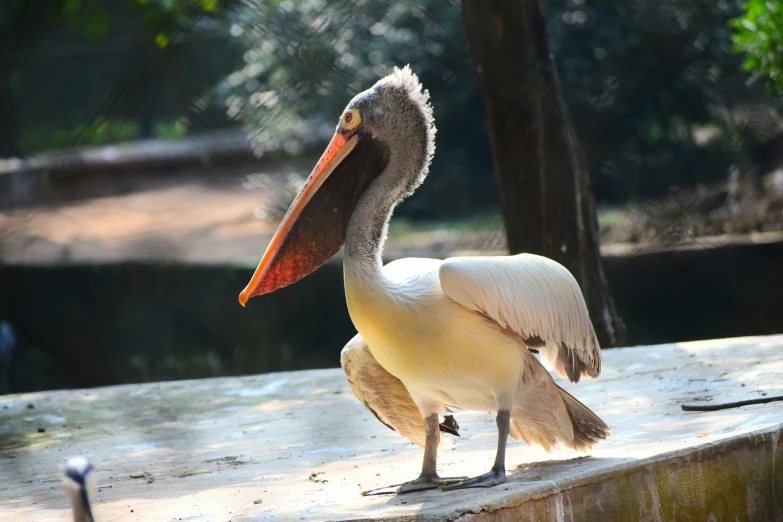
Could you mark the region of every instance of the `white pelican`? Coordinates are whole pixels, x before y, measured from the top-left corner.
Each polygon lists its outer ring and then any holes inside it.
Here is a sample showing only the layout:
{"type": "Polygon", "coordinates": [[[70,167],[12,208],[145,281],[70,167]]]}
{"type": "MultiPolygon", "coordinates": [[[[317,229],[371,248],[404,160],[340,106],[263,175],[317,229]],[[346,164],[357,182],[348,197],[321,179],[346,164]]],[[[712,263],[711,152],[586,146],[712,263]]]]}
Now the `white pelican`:
{"type": "Polygon", "coordinates": [[[90,501],[90,495],[95,491],[95,479],[93,473],[94,469],[91,463],[85,457],[79,456],[69,458],[66,465],[66,470],[63,479],[64,486],[71,502],[74,522],[94,522],[90,501]]]}
{"type": "Polygon", "coordinates": [[[279,226],[249,284],[238,297],[242,306],[252,296],[268,293],[299,280],[323,264],[344,245],[344,276],[348,311],[359,334],[342,351],[341,364],[355,395],[385,424],[425,449],[421,476],[398,487],[397,493],[437,488],[449,490],[467,487],[496,485],[505,482],[505,452],[507,436],[544,446],[586,450],[611,434],[608,427],[595,414],[558,386],[530,349],[537,350],[551,368],[575,382],[582,376],[599,377],[603,358],[578,283],[563,265],[536,255],[434,259],[402,259],[383,266],[381,256],[392,211],[399,201],[413,192],[425,178],[434,150],[435,128],[426,90],[407,66],[394,72],[351,100],[340,119],[335,134],[279,226]],[[440,478],[435,469],[440,430],[454,432],[458,426],[449,416],[439,427],[439,415],[450,408],[496,412],[498,439],[496,458],[490,472],[467,480],[440,478]]]}

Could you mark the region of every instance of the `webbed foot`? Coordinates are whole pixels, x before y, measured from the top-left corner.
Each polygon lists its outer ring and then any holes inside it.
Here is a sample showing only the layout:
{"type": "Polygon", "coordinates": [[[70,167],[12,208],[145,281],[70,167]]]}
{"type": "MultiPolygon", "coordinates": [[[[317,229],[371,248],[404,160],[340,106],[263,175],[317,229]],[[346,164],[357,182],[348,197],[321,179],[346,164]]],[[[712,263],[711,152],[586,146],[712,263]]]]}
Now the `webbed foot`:
{"type": "Polygon", "coordinates": [[[452,484],[440,486],[439,489],[443,491],[449,491],[468,488],[491,487],[504,483],[506,480],[506,474],[503,468],[493,468],[491,471],[475,477],[452,484]]]}
{"type": "Polygon", "coordinates": [[[361,492],[362,496],[400,494],[437,489],[464,482],[467,477],[453,477],[441,478],[437,474],[432,476],[426,475],[420,475],[417,479],[404,483],[370,490],[361,492]]]}

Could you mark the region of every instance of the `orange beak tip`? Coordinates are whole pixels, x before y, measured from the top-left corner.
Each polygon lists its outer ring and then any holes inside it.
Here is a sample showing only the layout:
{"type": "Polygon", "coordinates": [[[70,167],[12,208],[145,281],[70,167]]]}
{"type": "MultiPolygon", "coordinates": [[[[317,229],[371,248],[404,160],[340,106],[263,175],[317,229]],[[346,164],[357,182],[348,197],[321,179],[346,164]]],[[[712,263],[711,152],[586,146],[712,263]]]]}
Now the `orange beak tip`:
{"type": "Polygon", "coordinates": [[[247,291],[248,290],[243,290],[240,294],[238,299],[239,303],[244,308],[248,300],[247,291]]]}

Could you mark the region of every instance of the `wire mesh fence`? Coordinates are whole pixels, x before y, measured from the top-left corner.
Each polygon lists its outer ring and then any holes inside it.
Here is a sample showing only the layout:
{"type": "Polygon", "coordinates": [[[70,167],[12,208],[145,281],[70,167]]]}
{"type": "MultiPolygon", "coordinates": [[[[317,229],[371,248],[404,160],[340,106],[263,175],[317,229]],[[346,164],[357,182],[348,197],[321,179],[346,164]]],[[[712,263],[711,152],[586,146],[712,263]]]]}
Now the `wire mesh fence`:
{"type": "MultiPolygon", "coordinates": [[[[87,207],[96,197],[110,198],[118,222],[130,223],[138,207],[149,213],[148,226],[117,228],[115,236],[149,245],[178,220],[162,217],[172,207],[203,216],[215,213],[210,231],[221,228],[220,212],[207,205],[243,205],[244,212],[227,236],[245,237],[255,225],[261,239],[273,228],[306,176],[346,101],[395,66],[410,62],[431,93],[438,130],[438,149],[428,182],[398,209],[389,245],[406,252],[425,245],[436,254],[455,250],[502,251],[505,247],[480,96],[457,1],[302,0],[265,3],[257,0],[52,2],[45,8],[33,8],[31,2],[15,0],[0,5],[0,159],[0,169],[15,176],[2,176],[3,210],[0,220],[4,260],[34,259],[43,250],[59,259],[79,258],[86,244],[112,243],[86,225],[73,227],[72,235],[53,232],[52,220],[68,211],[74,220],[101,221],[110,210],[77,212],[67,206],[87,207]],[[148,196],[160,205],[141,203],[143,194],[162,188],[171,199],[148,196]],[[232,141],[231,152],[219,157],[213,152],[222,139],[232,141]],[[153,139],[134,149],[126,144],[153,139]],[[169,150],[165,161],[154,151],[169,150]]],[[[780,103],[749,82],[739,54],[732,52],[729,20],[741,13],[739,2],[642,1],[620,4],[606,0],[546,2],[549,32],[568,104],[589,163],[605,242],[682,244],[697,237],[781,230],[783,217],[780,205],[781,120],[774,111],[780,103]]],[[[189,252],[189,248],[156,249],[168,252],[189,252]]],[[[206,234],[202,225],[187,237],[206,234]]],[[[138,248],[152,257],[156,248],[138,248]]],[[[169,241],[183,242],[181,232],[169,241]]],[[[235,258],[250,255],[240,248],[235,258]]]]}

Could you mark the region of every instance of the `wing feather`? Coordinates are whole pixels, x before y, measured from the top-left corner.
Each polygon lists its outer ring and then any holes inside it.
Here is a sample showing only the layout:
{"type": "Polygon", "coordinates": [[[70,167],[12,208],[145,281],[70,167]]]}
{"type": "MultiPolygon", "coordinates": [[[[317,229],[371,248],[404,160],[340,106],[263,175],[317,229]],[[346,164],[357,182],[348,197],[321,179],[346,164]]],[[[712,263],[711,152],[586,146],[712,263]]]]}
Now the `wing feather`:
{"type": "Polygon", "coordinates": [[[599,377],[603,357],[593,328],[585,301],[577,281],[565,267],[550,259],[532,254],[521,254],[514,256],[452,258],[445,260],[440,267],[439,274],[442,290],[449,297],[461,305],[485,315],[522,338],[530,348],[538,349],[547,366],[576,383],[582,376],[599,377]]]}
{"type": "MultiPolygon", "coordinates": [[[[345,347],[341,353],[341,365],[347,380],[359,402],[369,409],[380,422],[412,442],[423,447],[425,442],[424,422],[421,413],[402,382],[384,369],[374,358],[367,344],[359,333],[345,347]]],[[[440,431],[457,436],[459,427],[453,416],[448,415],[440,425],[440,431]]]]}

